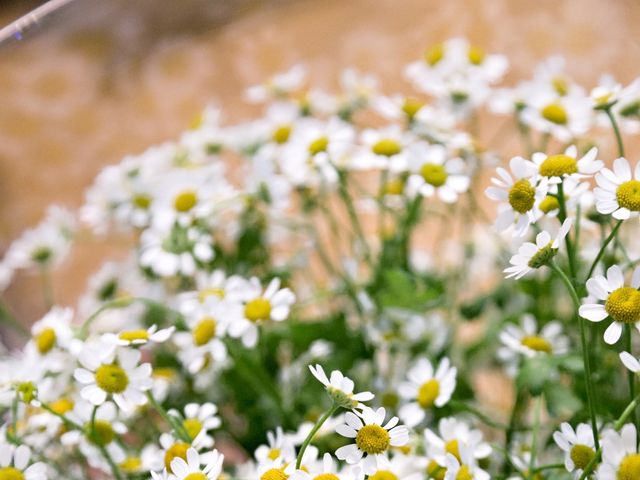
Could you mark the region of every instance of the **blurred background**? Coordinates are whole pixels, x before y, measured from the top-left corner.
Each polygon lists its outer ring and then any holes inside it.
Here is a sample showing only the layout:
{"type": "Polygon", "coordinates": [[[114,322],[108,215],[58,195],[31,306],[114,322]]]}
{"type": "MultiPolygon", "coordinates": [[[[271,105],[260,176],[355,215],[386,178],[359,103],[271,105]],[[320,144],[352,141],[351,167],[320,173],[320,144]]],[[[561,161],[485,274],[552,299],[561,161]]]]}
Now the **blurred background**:
{"type": "MultiPolygon", "coordinates": [[[[610,72],[624,85],[640,74],[640,3],[636,0],[436,0],[144,0],[75,0],[21,36],[0,44],[0,255],[20,232],[38,222],[48,204],[55,202],[74,208],[81,204],[84,190],[103,166],[117,162],[127,153],[137,153],[154,144],[174,138],[189,125],[208,102],[221,106],[225,122],[236,122],[257,112],[240,100],[244,89],[300,61],[307,65],[313,85],[330,89],[336,86],[339,73],[348,66],[377,74],[386,93],[411,91],[401,74],[403,65],[421,56],[426,46],[461,35],[488,51],[508,54],[512,64],[507,84],[530,76],[537,62],[554,53],[568,57],[568,72],[589,89],[603,72],[610,72]]],[[[118,256],[118,246],[88,239],[77,246],[71,260],[55,275],[55,301],[73,306],[89,274],[96,269],[105,255],[118,256]]],[[[26,325],[33,322],[45,311],[37,278],[20,274],[4,294],[7,304],[26,325]]],[[[0,26],[4,26],[45,2],[0,0],[0,26]]]]}

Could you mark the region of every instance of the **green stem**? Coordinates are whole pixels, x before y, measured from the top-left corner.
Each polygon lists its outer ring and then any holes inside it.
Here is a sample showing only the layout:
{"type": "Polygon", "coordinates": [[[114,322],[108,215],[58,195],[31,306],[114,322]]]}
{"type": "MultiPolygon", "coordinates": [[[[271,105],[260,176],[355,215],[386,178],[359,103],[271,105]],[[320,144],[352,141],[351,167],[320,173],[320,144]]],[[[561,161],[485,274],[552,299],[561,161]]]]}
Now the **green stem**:
{"type": "Polygon", "coordinates": [[[54,301],[53,288],[51,278],[50,270],[45,265],[40,268],[40,273],[42,289],[44,302],[48,311],[54,305],[54,301]]]}
{"type": "Polygon", "coordinates": [[[98,406],[94,406],[91,416],[90,422],[91,428],[91,439],[96,446],[100,451],[102,455],[105,459],[109,465],[113,475],[115,479],[119,480],[123,480],[123,477],[118,467],[115,463],[106,449],[98,437],[96,431],[96,417],[98,406]]]}
{"type": "Polygon", "coordinates": [[[355,208],[353,201],[349,193],[347,183],[347,174],[339,169],[338,171],[339,185],[338,192],[339,190],[339,195],[345,205],[350,221],[355,230],[362,248],[362,252],[364,259],[370,267],[372,264],[371,255],[364,231],[355,208]]]}
{"type": "Polygon", "coordinates": [[[303,456],[306,449],[310,443],[313,437],[325,422],[329,418],[341,407],[334,403],[331,408],[324,413],[319,419],[314,426],[305,439],[300,448],[296,461],[296,469],[300,468],[303,456]]]}
{"type": "MultiPolygon", "coordinates": [[[[570,232],[566,235],[565,240],[569,262],[570,273],[572,281],[576,280],[577,276],[575,257],[575,251],[572,244],[570,232]]],[[[558,195],[559,209],[560,209],[558,217],[561,224],[566,220],[567,216],[566,203],[563,186],[563,182],[558,185],[558,195]]]]}
{"type": "Polygon", "coordinates": [[[596,419],[595,398],[592,381],[590,358],[588,348],[588,344],[586,336],[586,320],[579,315],[580,301],[576,291],[571,281],[561,269],[553,261],[549,264],[552,269],[561,279],[569,292],[574,304],[575,309],[574,318],[577,318],[579,324],[581,344],[585,374],[585,382],[587,394],[588,404],[591,419],[591,423],[594,434],[596,448],[599,447],[598,431],[596,419]]]}
{"type": "Polygon", "coordinates": [[[538,437],[540,425],[540,420],[542,408],[542,402],[543,398],[541,394],[536,400],[535,415],[532,432],[531,448],[529,466],[530,478],[533,480],[535,477],[533,473],[536,459],[537,455],[538,441],[538,437]]]}
{"type": "Polygon", "coordinates": [[[611,107],[604,109],[609,119],[616,138],[618,153],[619,157],[623,157],[625,156],[623,140],[622,139],[618,124],[612,111],[611,112],[611,107]]]}
{"type": "Polygon", "coordinates": [[[29,330],[16,319],[4,303],[0,301],[0,322],[5,323],[11,327],[20,334],[25,337],[29,337],[29,330]]]}
{"type": "Polygon", "coordinates": [[[168,414],[168,413],[155,399],[150,391],[147,391],[146,393],[148,400],[150,404],[161,416],[175,431],[179,438],[186,443],[191,444],[193,440],[188,433],[182,424],[175,418],[168,414]]]}
{"type": "Polygon", "coordinates": [[[588,272],[586,279],[590,279],[597,265],[601,259],[604,254],[606,249],[609,244],[614,238],[623,222],[623,220],[619,220],[612,230],[609,235],[605,240],[599,251],[588,272]]]}
{"type": "MultiPolygon", "coordinates": [[[[635,380],[636,374],[630,370],[627,370],[629,391],[631,402],[636,397],[635,390],[635,380]]],[[[626,351],[632,354],[632,339],[631,325],[626,323],[624,324],[625,335],[626,351]]],[[[631,418],[634,425],[638,424],[637,423],[636,413],[634,409],[631,415],[631,418]]]]}
{"type": "Polygon", "coordinates": [[[41,408],[54,415],[62,420],[66,427],[71,428],[82,431],[82,426],[74,422],[64,415],[52,409],[49,405],[45,403],[41,403],[41,408]]]}
{"type": "Polygon", "coordinates": [[[513,465],[509,457],[514,434],[517,429],[518,418],[525,398],[523,392],[516,392],[516,396],[511,413],[508,427],[505,434],[505,439],[504,450],[507,461],[503,467],[503,474],[507,478],[512,471],[513,465]]]}

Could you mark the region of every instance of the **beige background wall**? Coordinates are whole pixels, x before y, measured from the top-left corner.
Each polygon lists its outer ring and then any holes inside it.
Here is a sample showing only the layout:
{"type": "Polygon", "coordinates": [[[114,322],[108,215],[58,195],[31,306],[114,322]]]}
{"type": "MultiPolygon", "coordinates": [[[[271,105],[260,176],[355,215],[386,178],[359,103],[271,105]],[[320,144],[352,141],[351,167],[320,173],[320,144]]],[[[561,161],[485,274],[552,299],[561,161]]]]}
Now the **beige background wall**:
{"type": "MultiPolygon", "coordinates": [[[[103,165],[116,162],[124,155],[178,135],[208,101],[222,106],[229,122],[247,117],[253,110],[239,101],[244,88],[300,60],[310,67],[313,84],[331,88],[340,69],[352,66],[378,74],[386,91],[410,91],[401,74],[402,65],[420,56],[425,46],[455,36],[465,36],[485,49],[509,54],[513,65],[509,81],[526,77],[538,61],[555,52],[569,56],[568,70],[589,86],[606,70],[625,83],[640,75],[640,1],[631,0],[305,0],[268,3],[245,0],[138,0],[87,0],[63,12],[24,41],[0,48],[0,252],[22,230],[37,222],[48,203],[61,202],[73,208],[81,204],[83,192],[103,165]]],[[[57,274],[56,297],[61,303],[72,302],[87,274],[95,269],[104,253],[118,250],[90,243],[78,248],[74,259],[57,274]]],[[[4,295],[7,302],[26,323],[31,323],[44,311],[36,280],[22,275],[4,295]]],[[[0,22],[4,24],[25,9],[24,1],[0,8],[0,22]]]]}

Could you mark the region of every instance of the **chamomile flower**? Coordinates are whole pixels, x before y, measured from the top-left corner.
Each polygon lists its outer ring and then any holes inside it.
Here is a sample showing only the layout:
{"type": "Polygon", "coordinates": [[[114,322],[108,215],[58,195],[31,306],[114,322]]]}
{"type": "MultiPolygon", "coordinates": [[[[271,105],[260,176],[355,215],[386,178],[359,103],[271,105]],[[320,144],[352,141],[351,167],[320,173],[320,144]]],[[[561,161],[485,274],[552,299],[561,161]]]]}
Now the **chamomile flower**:
{"type": "Polygon", "coordinates": [[[325,453],[321,463],[321,467],[311,470],[312,473],[301,468],[292,473],[289,480],[314,480],[319,477],[323,480],[346,480],[345,475],[339,472],[335,461],[334,461],[330,453],[325,453]]]}
{"type": "Polygon", "coordinates": [[[309,365],[309,369],[315,378],[323,384],[332,400],[345,408],[354,408],[364,406],[360,403],[374,399],[373,393],[366,391],[353,394],[353,390],[355,385],[351,379],[343,375],[340,371],[336,370],[332,371],[329,378],[320,364],[314,366],[309,365]]]}
{"type": "Polygon", "coordinates": [[[520,246],[517,254],[511,257],[510,262],[512,266],[505,269],[506,278],[511,278],[520,279],[532,270],[540,268],[544,266],[549,266],[553,259],[555,257],[562,242],[568,233],[572,224],[572,220],[568,217],[563,223],[555,239],[552,239],[550,234],[545,230],[537,234],[535,243],[527,242],[520,246]]]}
{"type": "Polygon", "coordinates": [[[80,395],[94,405],[102,405],[110,396],[123,411],[128,412],[132,411],[135,406],[144,405],[147,399],[144,393],[152,387],[151,371],[151,365],[147,363],[139,364],[141,352],[137,350],[117,348],[103,344],[87,344],[84,349],[79,355],[78,359],[82,367],[74,370],[74,378],[83,386],[80,395]]]}
{"type": "Polygon", "coordinates": [[[619,266],[613,265],[606,271],[606,276],[598,275],[589,279],[586,284],[589,296],[604,302],[604,304],[586,303],[582,305],[579,310],[580,316],[594,322],[599,322],[607,318],[611,318],[611,323],[604,333],[604,339],[607,344],[615,344],[619,339],[625,324],[633,325],[640,330],[640,293],[640,267],[635,269],[632,276],[631,286],[625,286],[624,278],[622,270],[619,266]]]}
{"type": "Polygon", "coordinates": [[[248,88],[245,93],[245,98],[252,103],[263,103],[270,99],[275,99],[285,97],[301,87],[305,80],[307,72],[305,66],[301,64],[297,64],[292,66],[289,70],[277,74],[272,77],[266,82],[262,84],[253,86],[248,88]]]}
{"type": "Polygon", "coordinates": [[[284,321],[289,315],[291,307],[295,300],[295,294],[288,288],[280,288],[280,278],[273,278],[264,291],[258,278],[254,277],[235,286],[232,294],[242,303],[242,309],[229,314],[228,332],[230,336],[242,339],[243,344],[248,347],[256,345],[258,334],[258,324],[268,321],[284,321]]]}
{"type": "Polygon", "coordinates": [[[626,220],[633,216],[634,218],[640,214],[640,161],[636,166],[633,172],[629,163],[625,158],[619,158],[614,161],[613,170],[604,167],[596,176],[595,179],[598,186],[594,191],[596,202],[596,208],[599,213],[606,215],[611,214],[613,218],[620,220],[626,220]]]}
{"type": "Polygon", "coordinates": [[[158,330],[158,326],[155,324],[146,329],[137,329],[123,330],[117,334],[109,333],[103,335],[102,340],[107,343],[119,346],[141,346],[151,342],[154,343],[162,343],[168,340],[174,332],[175,327],[171,326],[167,328],[158,330]]]}
{"type": "Polygon", "coordinates": [[[490,480],[491,476],[479,467],[472,453],[470,448],[461,445],[459,458],[449,453],[446,458],[446,472],[443,480],[490,480]]]}
{"type": "Polygon", "coordinates": [[[476,459],[482,459],[488,457],[492,451],[490,445],[483,440],[483,436],[480,430],[472,429],[466,422],[453,418],[444,418],[439,421],[438,428],[439,436],[433,431],[429,429],[425,429],[424,433],[425,437],[425,446],[428,458],[434,461],[439,465],[444,466],[448,455],[453,455],[461,462],[461,449],[466,448],[472,455],[476,459]]]}
{"type": "Polygon", "coordinates": [[[255,451],[254,456],[259,463],[263,463],[269,460],[274,461],[282,459],[286,462],[292,462],[296,458],[294,442],[291,436],[285,433],[281,427],[277,427],[275,431],[267,431],[267,444],[260,445],[255,451]]]}
{"type": "Polygon", "coordinates": [[[470,181],[469,177],[463,174],[464,170],[464,162],[459,158],[449,159],[446,147],[439,145],[429,145],[423,142],[412,144],[408,149],[409,161],[409,167],[412,172],[408,180],[408,190],[427,197],[437,195],[443,202],[452,203],[458,199],[458,195],[468,190],[470,181]]]}
{"type": "Polygon", "coordinates": [[[435,407],[442,407],[449,401],[455,389],[457,369],[451,365],[448,358],[443,358],[435,371],[430,361],[425,358],[419,358],[409,370],[407,374],[407,381],[399,384],[399,395],[408,402],[400,408],[399,414],[405,424],[411,427],[418,425],[424,420],[429,410],[435,407]]]}
{"type": "Polygon", "coordinates": [[[569,423],[563,422],[560,426],[560,431],[554,432],[553,437],[555,442],[565,453],[565,468],[570,472],[574,472],[580,476],[585,467],[589,464],[596,454],[593,432],[591,426],[583,423],[579,424],[574,431],[569,423]]]}
{"type": "Polygon", "coordinates": [[[65,369],[68,364],[68,356],[65,352],[72,347],[73,339],[73,332],[71,328],[71,324],[73,319],[73,312],[72,308],[53,307],[45,316],[31,327],[32,338],[26,347],[26,352],[34,352],[35,355],[46,358],[46,369],[53,372],[59,372],[65,369]]]}
{"type": "Polygon", "coordinates": [[[224,456],[215,449],[205,460],[194,448],[189,448],[186,453],[186,460],[180,457],[174,458],[171,463],[171,469],[177,480],[217,480],[221,473],[224,456]]]}
{"type": "Polygon", "coordinates": [[[559,355],[567,352],[569,344],[568,338],[562,334],[562,328],[560,323],[556,321],[552,321],[546,324],[539,330],[535,316],[528,314],[522,316],[519,325],[509,324],[500,332],[499,337],[503,345],[498,351],[498,357],[510,364],[515,364],[521,356],[530,358],[539,355],[547,354],[552,355],[559,355]]]}
{"type": "Polygon", "coordinates": [[[632,480],[640,478],[640,454],[637,447],[637,434],[635,425],[631,424],[627,424],[622,427],[620,432],[609,430],[603,433],[601,442],[602,448],[602,462],[598,468],[597,473],[598,480],[632,480]]]}
{"type": "Polygon", "coordinates": [[[496,230],[503,231],[514,225],[514,233],[518,236],[524,236],[531,224],[536,222],[542,214],[538,207],[547,194],[547,188],[542,184],[538,185],[534,178],[536,171],[535,164],[521,157],[513,157],[509,164],[511,172],[499,167],[497,171],[498,176],[491,179],[493,186],[486,189],[485,193],[490,199],[500,202],[498,208],[498,215],[495,222],[496,230]]]}
{"type": "Polygon", "coordinates": [[[345,437],[355,439],[355,443],[340,447],[336,452],[336,457],[352,465],[361,465],[365,475],[371,475],[377,470],[384,469],[389,463],[386,453],[391,446],[398,447],[405,445],[409,439],[407,426],[398,425],[399,419],[393,416],[385,425],[384,423],[386,412],[384,408],[374,410],[368,407],[362,407],[361,411],[349,412],[345,414],[345,423],[336,427],[336,432],[345,437]]]}
{"type": "Polygon", "coordinates": [[[537,167],[539,176],[545,178],[550,184],[561,183],[565,177],[572,177],[578,179],[588,178],[601,170],[603,166],[603,162],[597,159],[598,151],[596,147],[592,148],[578,160],[578,152],[576,146],[572,145],[566,149],[564,153],[548,156],[544,153],[538,152],[532,156],[532,160],[537,167]]]}
{"type": "Polygon", "coordinates": [[[0,445],[0,478],[11,480],[47,480],[47,465],[41,462],[31,463],[31,449],[25,445],[16,446],[3,442],[0,445]]]}
{"type": "Polygon", "coordinates": [[[218,410],[215,404],[208,402],[203,404],[191,403],[187,404],[184,408],[184,416],[175,410],[170,410],[170,414],[180,419],[181,423],[185,430],[192,439],[199,439],[198,444],[200,448],[209,448],[213,446],[214,442],[213,438],[209,435],[210,431],[221,426],[221,420],[216,414],[218,410]]]}
{"type": "MultiPolygon", "coordinates": [[[[424,478],[424,466],[425,462],[423,458],[412,455],[407,455],[397,452],[390,458],[389,463],[386,467],[377,470],[372,474],[367,477],[372,480],[420,480],[424,478]]],[[[353,473],[359,473],[359,480],[364,480],[363,472],[359,471],[353,473]]]]}
{"type": "Polygon", "coordinates": [[[389,169],[394,172],[398,172],[405,171],[407,167],[407,160],[405,148],[411,142],[412,137],[397,125],[390,125],[390,126],[378,129],[368,129],[362,132],[361,139],[362,148],[358,153],[354,155],[352,166],[358,170],[381,169],[389,169]]]}

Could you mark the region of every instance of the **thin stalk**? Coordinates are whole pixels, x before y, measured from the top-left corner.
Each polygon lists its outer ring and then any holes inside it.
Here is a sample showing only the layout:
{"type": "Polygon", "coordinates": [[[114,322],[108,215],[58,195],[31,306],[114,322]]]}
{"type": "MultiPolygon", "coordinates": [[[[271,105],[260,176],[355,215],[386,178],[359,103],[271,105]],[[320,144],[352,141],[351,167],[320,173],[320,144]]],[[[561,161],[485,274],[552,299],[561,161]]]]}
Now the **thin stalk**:
{"type": "Polygon", "coordinates": [[[623,222],[623,220],[619,220],[612,230],[609,235],[605,240],[599,251],[588,272],[586,279],[591,278],[594,270],[604,254],[606,249],[609,244],[614,238],[623,222]]]}
{"type": "Polygon", "coordinates": [[[362,252],[364,259],[370,267],[372,264],[371,255],[362,224],[359,219],[352,199],[349,193],[347,183],[347,177],[344,172],[338,171],[339,181],[339,195],[345,206],[351,223],[355,230],[362,248],[362,252]]]}
{"type": "Polygon", "coordinates": [[[303,456],[306,449],[310,443],[313,437],[325,422],[329,418],[341,407],[338,404],[334,403],[329,410],[328,410],[321,416],[307,436],[301,446],[296,460],[296,470],[300,468],[303,456]]]}
{"type": "Polygon", "coordinates": [[[513,465],[509,457],[509,452],[510,452],[514,434],[518,427],[518,419],[522,405],[524,400],[524,396],[523,392],[516,392],[516,396],[511,413],[508,427],[506,431],[504,448],[503,448],[507,461],[503,467],[503,473],[506,478],[512,471],[513,465]]]}
{"type": "Polygon", "coordinates": [[[11,327],[20,334],[25,337],[29,336],[29,332],[27,328],[19,322],[4,303],[0,301],[0,323],[5,323],[11,327]]]}
{"type": "Polygon", "coordinates": [[[116,480],[124,480],[120,470],[113,460],[109,453],[104,446],[100,441],[97,436],[96,431],[96,417],[98,406],[94,406],[91,416],[90,422],[91,428],[91,439],[100,451],[102,455],[105,459],[109,465],[113,475],[116,480]]]}
{"type": "Polygon", "coordinates": [[[554,272],[558,275],[565,285],[571,296],[575,309],[574,317],[578,320],[580,331],[581,346],[583,357],[583,361],[585,372],[585,382],[587,393],[588,405],[591,419],[591,423],[594,434],[596,448],[599,448],[598,429],[596,419],[595,398],[592,381],[591,368],[586,331],[585,319],[578,314],[580,303],[577,293],[571,281],[561,269],[552,261],[550,266],[554,272]]]}
{"type": "Polygon", "coordinates": [[[536,400],[535,415],[532,432],[531,448],[530,455],[529,468],[530,478],[533,480],[535,477],[533,473],[536,459],[537,455],[538,443],[538,438],[540,426],[540,420],[542,408],[543,402],[542,404],[543,398],[541,394],[536,400]]]}
{"type": "Polygon", "coordinates": [[[611,112],[611,107],[604,109],[610,121],[616,139],[619,157],[623,157],[625,156],[623,140],[622,139],[618,124],[612,111],[611,112]]]}
{"type": "MultiPolygon", "coordinates": [[[[629,391],[630,398],[631,402],[636,397],[635,390],[635,380],[636,374],[630,370],[627,370],[629,391]]],[[[626,323],[624,324],[625,335],[626,351],[632,354],[631,325],[626,323]]],[[[634,425],[638,424],[637,423],[637,418],[635,410],[631,413],[631,418],[634,425]]]]}
{"type": "Polygon", "coordinates": [[[50,271],[47,266],[41,266],[39,270],[43,295],[44,302],[47,310],[51,308],[54,304],[53,286],[52,284],[50,271]]]}
{"type": "Polygon", "coordinates": [[[150,391],[147,391],[147,397],[150,404],[161,416],[176,432],[180,439],[190,445],[193,440],[188,433],[182,424],[175,418],[168,414],[168,413],[155,399],[150,391]]]}
{"type": "MultiPolygon", "coordinates": [[[[574,281],[577,279],[577,269],[575,259],[575,252],[571,238],[570,232],[566,235],[565,240],[569,262],[570,273],[571,275],[571,280],[574,281]]],[[[558,185],[558,199],[560,211],[558,217],[561,223],[561,224],[566,220],[567,216],[566,202],[563,187],[563,182],[558,185]]]]}

